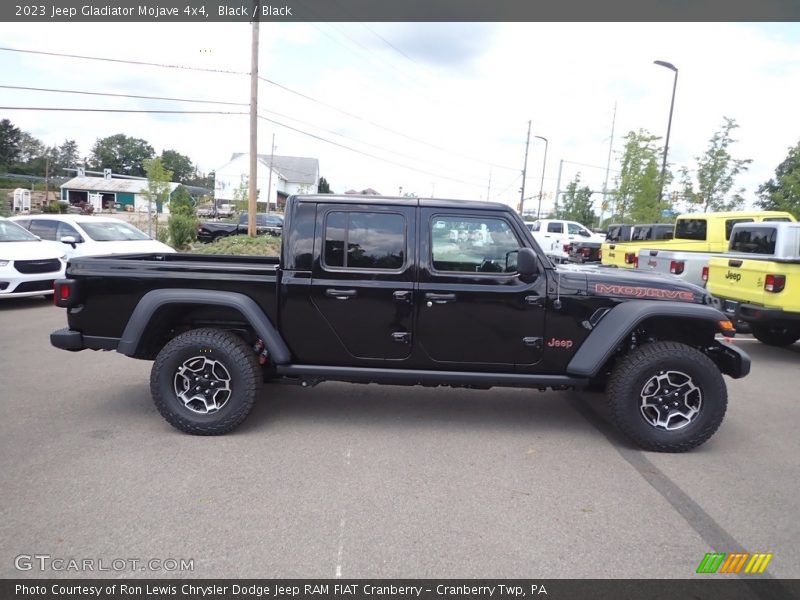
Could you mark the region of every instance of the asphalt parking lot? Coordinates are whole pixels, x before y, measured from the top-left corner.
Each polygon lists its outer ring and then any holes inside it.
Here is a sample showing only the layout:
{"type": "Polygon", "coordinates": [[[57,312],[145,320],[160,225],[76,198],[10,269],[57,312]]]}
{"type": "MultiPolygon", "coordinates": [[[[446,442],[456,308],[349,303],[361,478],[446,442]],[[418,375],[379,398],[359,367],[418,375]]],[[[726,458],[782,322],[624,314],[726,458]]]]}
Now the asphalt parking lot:
{"type": "Polygon", "coordinates": [[[0,392],[3,401],[0,431],[0,577],[99,576],[91,572],[16,570],[15,556],[40,554],[69,559],[193,559],[192,572],[113,572],[102,576],[277,577],[361,577],[691,578],[706,552],[773,552],[765,577],[800,578],[800,435],[800,342],[787,350],[767,347],[744,335],[739,342],[753,357],[752,375],[740,381],[729,380],[729,411],[719,432],[706,444],[686,455],[642,453],[614,431],[605,418],[603,396],[573,392],[541,392],[498,388],[487,391],[326,383],[310,389],[281,385],[265,386],[259,404],[244,425],[231,435],[214,438],[190,437],[171,428],[151,404],[148,381],[150,364],[112,353],[59,351],[49,345],[48,333],[65,325],[65,312],[35,297],[0,303],[0,392]]]}

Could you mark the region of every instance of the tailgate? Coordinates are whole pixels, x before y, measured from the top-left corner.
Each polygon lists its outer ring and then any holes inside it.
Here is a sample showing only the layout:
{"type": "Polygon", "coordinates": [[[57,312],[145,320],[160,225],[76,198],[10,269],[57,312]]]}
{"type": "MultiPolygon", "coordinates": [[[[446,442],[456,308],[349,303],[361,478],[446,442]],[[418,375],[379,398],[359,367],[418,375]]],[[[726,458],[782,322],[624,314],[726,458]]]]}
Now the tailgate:
{"type": "Polygon", "coordinates": [[[771,262],[749,259],[720,257],[712,257],[709,262],[709,271],[707,288],[713,296],[740,302],[764,305],[768,295],[774,303],[775,297],[782,294],[767,294],[764,288],[765,275],[770,271],[770,265],[776,264],[771,262]]]}
{"type": "Polygon", "coordinates": [[[671,252],[647,249],[643,249],[639,251],[638,266],[639,269],[662,273],[669,274],[672,261],[674,260],[671,252]]]}
{"type": "Polygon", "coordinates": [[[626,253],[636,253],[637,250],[624,243],[615,243],[603,243],[602,248],[601,263],[604,265],[622,267],[620,268],[635,268],[633,263],[626,263],[625,257],[626,253]]]}

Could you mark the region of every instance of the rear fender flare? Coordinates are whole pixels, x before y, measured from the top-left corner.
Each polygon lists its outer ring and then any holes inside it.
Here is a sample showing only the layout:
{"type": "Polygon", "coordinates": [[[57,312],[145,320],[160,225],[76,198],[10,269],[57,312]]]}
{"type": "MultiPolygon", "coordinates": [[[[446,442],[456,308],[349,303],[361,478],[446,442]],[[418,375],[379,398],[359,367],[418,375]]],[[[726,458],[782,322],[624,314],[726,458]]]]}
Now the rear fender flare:
{"type": "Polygon", "coordinates": [[[240,312],[264,343],[271,357],[271,361],[276,364],[288,364],[291,359],[291,354],[283,339],[259,305],[251,298],[243,294],[210,290],[178,289],[168,289],[164,290],[154,290],[144,295],[135,308],[126,326],[117,348],[118,352],[132,357],[136,355],[142,338],[152,318],[159,309],[170,304],[187,304],[224,306],[232,308],[240,312]]]}

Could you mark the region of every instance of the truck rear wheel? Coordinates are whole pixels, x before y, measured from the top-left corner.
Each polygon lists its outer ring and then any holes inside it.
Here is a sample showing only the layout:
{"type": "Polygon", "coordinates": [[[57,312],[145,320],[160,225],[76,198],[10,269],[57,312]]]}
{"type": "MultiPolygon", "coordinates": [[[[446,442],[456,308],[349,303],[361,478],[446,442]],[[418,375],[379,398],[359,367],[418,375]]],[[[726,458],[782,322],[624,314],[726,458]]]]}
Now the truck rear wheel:
{"type": "Polygon", "coordinates": [[[152,397],[158,410],[171,425],[184,432],[196,435],[217,435],[231,432],[247,417],[252,408],[261,378],[260,367],[250,346],[235,334],[218,329],[198,329],[181,334],[170,341],[158,354],[151,371],[150,384],[152,397]]]}
{"type": "Polygon", "coordinates": [[[791,345],[800,339],[800,326],[794,326],[790,324],[777,322],[779,323],[759,324],[752,324],[752,335],[761,342],[768,345],[782,347],[791,345]]]}
{"type": "Polygon", "coordinates": [[[714,434],[722,422],[727,406],[727,389],[721,373],[713,361],[696,349],[680,343],[664,341],[641,346],[620,360],[612,373],[608,386],[612,420],[619,429],[644,449],[663,452],[684,452],[702,444],[714,434]]]}

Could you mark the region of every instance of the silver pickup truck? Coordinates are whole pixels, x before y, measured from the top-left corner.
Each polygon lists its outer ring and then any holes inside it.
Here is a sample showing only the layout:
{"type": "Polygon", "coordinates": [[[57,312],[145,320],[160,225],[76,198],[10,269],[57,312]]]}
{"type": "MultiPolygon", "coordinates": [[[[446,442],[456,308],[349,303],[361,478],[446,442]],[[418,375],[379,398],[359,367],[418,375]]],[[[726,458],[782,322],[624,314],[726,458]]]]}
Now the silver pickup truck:
{"type": "MultiPolygon", "coordinates": [[[[643,248],[639,250],[637,268],[667,275],[670,274],[690,283],[701,286],[705,286],[705,279],[710,258],[724,254],[719,252],[701,252],[685,250],[663,250],[643,248]]],[[[786,236],[784,223],[765,219],[764,223],[744,222],[734,224],[729,234],[729,243],[728,248],[724,255],[739,253],[743,253],[750,257],[754,254],[768,254],[749,242],[752,236],[766,228],[774,232],[773,241],[777,241],[779,251],[786,236]]],[[[793,224],[787,221],[786,225],[793,224]]]]}

